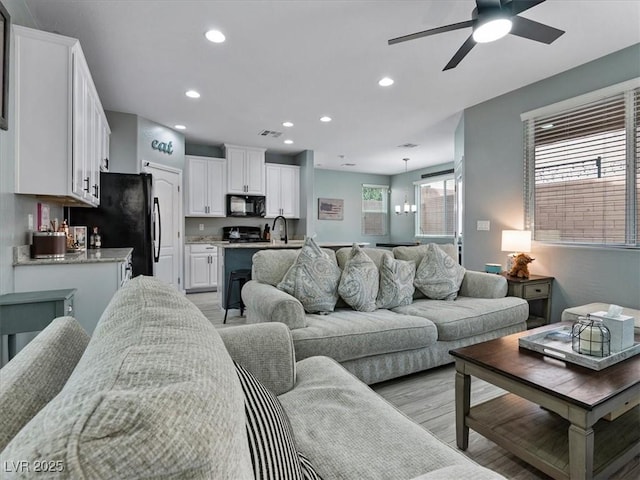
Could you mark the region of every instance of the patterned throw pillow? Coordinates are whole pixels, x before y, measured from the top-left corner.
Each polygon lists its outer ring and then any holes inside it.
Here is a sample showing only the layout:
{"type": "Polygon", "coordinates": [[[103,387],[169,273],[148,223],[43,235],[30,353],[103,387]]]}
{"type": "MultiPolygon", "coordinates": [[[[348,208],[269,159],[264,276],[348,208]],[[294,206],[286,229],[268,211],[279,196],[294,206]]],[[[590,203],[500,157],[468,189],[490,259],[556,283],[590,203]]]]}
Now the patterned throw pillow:
{"type": "Polygon", "coordinates": [[[398,260],[389,255],[384,255],[380,270],[380,279],[379,290],[376,302],[378,308],[388,309],[400,306],[409,305],[413,302],[414,286],[414,279],[416,271],[416,267],[413,261],[398,260]]]}
{"type": "Polygon", "coordinates": [[[295,262],[289,269],[282,280],[277,286],[277,288],[293,296],[299,300],[307,313],[315,313],[332,312],[338,299],[338,285],[341,273],[336,261],[321,249],[312,238],[307,238],[295,262]]]}
{"type": "Polygon", "coordinates": [[[247,430],[250,452],[256,480],[263,479],[303,479],[301,467],[297,452],[295,448],[291,426],[282,406],[276,396],[265,387],[248,371],[234,361],[236,369],[245,397],[245,407],[247,430]]]}
{"type": "Polygon", "coordinates": [[[278,398],[247,370],[235,361],[234,364],[244,394],[247,431],[255,479],[282,480],[294,479],[309,480],[322,480],[315,470],[311,462],[301,453],[296,451],[291,426],[287,416],[278,398]]]}
{"type": "Polygon", "coordinates": [[[344,266],[337,291],[347,304],[357,311],[370,312],[376,310],[376,297],[378,293],[379,285],[379,278],[378,270],[374,262],[362,251],[358,245],[354,243],[351,252],[351,256],[344,266]]]}
{"type": "Polygon", "coordinates": [[[435,244],[432,243],[428,245],[427,252],[420,263],[417,269],[414,284],[420,291],[429,298],[434,299],[455,300],[466,270],[435,244]]]}

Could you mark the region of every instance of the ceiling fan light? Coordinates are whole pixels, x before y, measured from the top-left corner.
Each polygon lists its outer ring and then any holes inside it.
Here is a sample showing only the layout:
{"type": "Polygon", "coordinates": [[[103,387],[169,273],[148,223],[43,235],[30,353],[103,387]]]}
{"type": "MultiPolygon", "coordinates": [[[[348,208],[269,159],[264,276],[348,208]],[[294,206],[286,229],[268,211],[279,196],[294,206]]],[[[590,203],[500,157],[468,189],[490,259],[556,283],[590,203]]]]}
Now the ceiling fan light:
{"type": "Polygon", "coordinates": [[[502,18],[495,18],[479,25],[474,30],[472,35],[474,40],[478,43],[486,43],[495,41],[507,35],[511,30],[512,26],[512,22],[510,19],[502,18]]]}

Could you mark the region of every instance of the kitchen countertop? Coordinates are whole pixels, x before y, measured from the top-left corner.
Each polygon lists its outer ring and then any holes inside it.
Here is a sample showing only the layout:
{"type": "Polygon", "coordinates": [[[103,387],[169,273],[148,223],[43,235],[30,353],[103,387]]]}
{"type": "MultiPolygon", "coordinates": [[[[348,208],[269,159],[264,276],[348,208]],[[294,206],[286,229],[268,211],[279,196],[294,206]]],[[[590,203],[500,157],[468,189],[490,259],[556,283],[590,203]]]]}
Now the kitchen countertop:
{"type": "MultiPolygon", "coordinates": [[[[185,244],[208,244],[222,248],[241,249],[261,249],[294,248],[299,248],[303,246],[305,240],[291,240],[286,244],[282,242],[277,243],[263,242],[245,242],[247,243],[223,241],[219,237],[209,236],[193,236],[186,239],[185,244]]],[[[354,242],[318,242],[319,246],[328,248],[343,247],[350,247],[354,242]]],[[[361,246],[369,246],[368,242],[357,242],[361,246]]]]}
{"type": "Polygon", "coordinates": [[[14,248],[14,266],[45,265],[70,264],[96,263],[107,262],[123,262],[129,257],[134,248],[112,248],[90,249],[79,252],[67,253],[64,258],[32,259],[29,254],[29,246],[23,246],[14,248]]]}

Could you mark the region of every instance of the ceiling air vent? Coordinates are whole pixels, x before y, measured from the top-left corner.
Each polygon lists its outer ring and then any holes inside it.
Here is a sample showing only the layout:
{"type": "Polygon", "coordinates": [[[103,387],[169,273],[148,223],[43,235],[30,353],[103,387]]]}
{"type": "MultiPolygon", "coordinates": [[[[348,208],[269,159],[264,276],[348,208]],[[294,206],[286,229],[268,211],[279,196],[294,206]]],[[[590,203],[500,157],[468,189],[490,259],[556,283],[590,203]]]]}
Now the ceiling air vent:
{"type": "Polygon", "coordinates": [[[281,136],[282,134],[282,132],[274,131],[265,129],[260,132],[259,131],[259,135],[267,137],[277,138],[281,136]]]}
{"type": "Polygon", "coordinates": [[[404,143],[406,144],[399,145],[398,148],[414,148],[418,146],[417,144],[409,143],[404,143]]]}

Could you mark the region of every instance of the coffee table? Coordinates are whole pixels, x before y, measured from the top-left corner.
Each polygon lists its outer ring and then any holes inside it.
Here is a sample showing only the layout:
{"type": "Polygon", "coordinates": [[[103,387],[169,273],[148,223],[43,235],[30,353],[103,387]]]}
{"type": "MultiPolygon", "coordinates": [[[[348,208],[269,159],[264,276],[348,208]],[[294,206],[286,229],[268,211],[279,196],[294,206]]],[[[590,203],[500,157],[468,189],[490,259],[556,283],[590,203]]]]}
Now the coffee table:
{"type": "Polygon", "coordinates": [[[630,408],[640,397],[640,354],[599,371],[562,361],[534,351],[519,348],[518,338],[533,332],[554,329],[562,324],[550,325],[450,351],[455,360],[456,441],[459,448],[465,451],[468,447],[469,427],[550,476],[559,479],[595,479],[606,478],[640,453],[640,405],[630,408]],[[470,396],[471,376],[479,378],[510,392],[501,396],[472,407],[470,396]]]}

